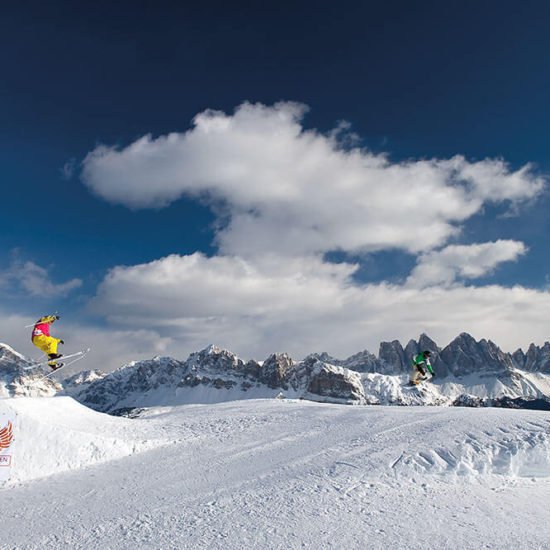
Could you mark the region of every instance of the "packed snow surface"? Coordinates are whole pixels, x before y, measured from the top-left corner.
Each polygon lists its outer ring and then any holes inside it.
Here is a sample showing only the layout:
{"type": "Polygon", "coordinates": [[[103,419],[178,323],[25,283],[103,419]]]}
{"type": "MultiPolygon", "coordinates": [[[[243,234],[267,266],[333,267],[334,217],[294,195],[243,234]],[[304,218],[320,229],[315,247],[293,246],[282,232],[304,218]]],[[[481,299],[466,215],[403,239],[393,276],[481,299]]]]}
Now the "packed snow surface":
{"type": "Polygon", "coordinates": [[[67,470],[78,469],[98,463],[119,458],[145,450],[164,443],[162,439],[135,431],[133,420],[113,417],[93,411],[68,397],[54,398],[21,398],[0,401],[0,412],[4,410],[4,402],[17,414],[16,435],[14,446],[14,459],[17,465],[13,470],[12,479],[16,481],[26,481],[67,470]]]}
{"type": "Polygon", "coordinates": [[[495,548],[547,548],[550,543],[550,413],[539,411],[436,407],[355,407],[288,400],[250,400],[210,405],[193,405],[151,408],[135,419],[116,418],[88,410],[67,397],[10,399],[0,401],[0,407],[17,411],[16,444],[14,451],[15,481],[0,490],[2,517],[0,548],[140,549],[345,548],[495,548]]]}

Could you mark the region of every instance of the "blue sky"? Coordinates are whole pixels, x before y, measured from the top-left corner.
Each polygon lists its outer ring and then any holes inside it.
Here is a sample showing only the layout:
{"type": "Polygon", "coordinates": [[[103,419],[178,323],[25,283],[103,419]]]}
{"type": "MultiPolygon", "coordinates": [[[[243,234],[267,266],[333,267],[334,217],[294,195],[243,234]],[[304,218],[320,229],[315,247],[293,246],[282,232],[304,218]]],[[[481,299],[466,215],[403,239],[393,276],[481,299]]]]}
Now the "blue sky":
{"type": "Polygon", "coordinates": [[[4,209],[0,222],[0,286],[4,341],[30,353],[24,325],[45,312],[59,310],[64,316],[58,328],[74,346],[100,342],[96,360],[108,369],[126,360],[165,353],[181,356],[213,341],[247,357],[287,350],[298,356],[317,350],[345,356],[367,347],[375,352],[380,339],[410,339],[425,331],[443,345],[461,331],[492,339],[506,349],[544,342],[549,264],[547,245],[550,230],[547,189],[550,68],[549,7],[542,2],[341,2],[294,2],[268,7],[255,3],[212,3],[194,6],[179,2],[56,2],[52,5],[32,2],[5,8],[0,26],[3,77],[0,86],[0,152],[4,209]]]}

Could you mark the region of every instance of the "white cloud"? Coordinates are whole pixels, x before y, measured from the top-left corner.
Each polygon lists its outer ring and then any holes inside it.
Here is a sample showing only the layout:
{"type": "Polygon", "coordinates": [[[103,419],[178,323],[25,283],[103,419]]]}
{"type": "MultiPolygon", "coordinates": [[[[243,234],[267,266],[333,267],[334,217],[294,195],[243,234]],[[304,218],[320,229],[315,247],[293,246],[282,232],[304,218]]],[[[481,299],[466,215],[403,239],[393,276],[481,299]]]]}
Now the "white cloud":
{"type": "Polygon", "coordinates": [[[306,107],[293,103],[280,103],[271,107],[244,103],[231,116],[217,111],[207,111],[195,117],[193,128],[184,133],[174,133],[154,139],[148,134],[123,149],[102,146],[89,153],[83,163],[82,180],[97,194],[107,200],[134,208],[164,207],[183,195],[207,197],[212,203],[220,200],[227,208],[230,222],[216,236],[222,254],[252,258],[268,250],[283,256],[302,256],[336,250],[360,252],[399,248],[412,252],[427,251],[442,245],[459,232],[461,223],[480,210],[485,202],[522,201],[536,196],[544,186],[543,180],[532,173],[528,165],[514,172],[501,160],[485,160],[471,163],[459,155],[447,160],[424,160],[392,163],[385,155],[377,155],[362,149],[343,149],[341,131],[325,135],[313,130],[304,130],[301,123],[306,107]]]}
{"type": "Polygon", "coordinates": [[[278,257],[268,256],[257,259],[253,264],[236,257],[220,257],[208,258],[199,253],[188,256],[172,255],[150,263],[127,267],[116,267],[110,271],[100,286],[97,295],[91,302],[92,311],[103,313],[116,323],[134,325],[143,320],[155,325],[183,322],[189,319],[241,316],[252,319],[266,316],[291,315],[297,321],[304,313],[308,316],[331,311],[342,298],[342,291],[355,267],[345,264],[328,264],[314,258],[281,261],[278,257]]]}
{"type": "Polygon", "coordinates": [[[407,285],[414,287],[423,287],[439,285],[449,285],[455,282],[457,278],[474,279],[491,273],[500,263],[508,261],[516,261],[520,255],[525,254],[527,249],[523,243],[511,240],[498,240],[494,242],[466,245],[450,245],[439,251],[431,252],[421,255],[416,266],[407,280],[407,285]]]}
{"type": "Polygon", "coordinates": [[[41,296],[46,298],[60,296],[64,296],[82,285],[82,281],[78,277],[62,283],[55,283],[51,281],[48,269],[42,267],[31,261],[24,261],[18,258],[16,252],[8,269],[0,273],[0,287],[12,289],[16,288],[20,291],[24,291],[32,296],[41,296]]]}
{"type": "Polygon", "coordinates": [[[165,348],[179,357],[213,342],[248,357],[264,357],[272,351],[287,351],[298,357],[313,351],[325,350],[342,356],[367,347],[375,352],[380,340],[407,340],[425,332],[444,345],[462,331],[494,340],[508,349],[545,339],[545,316],[550,302],[550,293],[515,287],[466,287],[453,283],[459,278],[473,279],[489,273],[504,261],[513,261],[526,251],[523,244],[512,240],[466,246],[445,244],[460,233],[462,223],[491,203],[507,202],[513,208],[538,196],[545,184],[528,165],[515,171],[499,158],[470,162],[458,155],[450,159],[392,162],[385,156],[341,145],[349,142],[344,125],[326,135],[302,127],[305,107],[291,102],[270,106],[243,104],[231,115],[209,110],[197,116],[190,131],[158,137],[145,136],[123,149],[102,146],[89,153],[83,164],[82,180],[101,198],[133,208],[162,208],[184,195],[208,201],[222,220],[216,235],[220,255],[210,258],[198,253],[187,256],[172,255],[147,264],[113,267],[101,284],[89,308],[125,331],[150,330],[165,338],[165,348]],[[406,285],[358,284],[352,277],[358,266],[323,262],[324,253],[335,250],[360,253],[398,248],[421,256],[406,285]]]}
{"type": "Polygon", "coordinates": [[[534,341],[544,342],[546,313],[550,303],[550,293],[516,287],[508,289],[497,286],[433,288],[422,289],[384,284],[358,286],[350,280],[355,266],[326,264],[312,259],[287,263],[264,257],[255,266],[237,258],[207,258],[199,254],[188,256],[170,256],[148,264],[113,269],[103,282],[92,305],[94,312],[108,316],[113,323],[130,328],[149,327],[170,338],[180,356],[214,342],[244,356],[262,358],[272,351],[288,351],[298,358],[312,351],[326,350],[337,355],[346,355],[365,348],[376,351],[380,341],[398,338],[404,343],[425,331],[443,345],[465,330],[478,338],[491,338],[509,351],[534,341]]]}

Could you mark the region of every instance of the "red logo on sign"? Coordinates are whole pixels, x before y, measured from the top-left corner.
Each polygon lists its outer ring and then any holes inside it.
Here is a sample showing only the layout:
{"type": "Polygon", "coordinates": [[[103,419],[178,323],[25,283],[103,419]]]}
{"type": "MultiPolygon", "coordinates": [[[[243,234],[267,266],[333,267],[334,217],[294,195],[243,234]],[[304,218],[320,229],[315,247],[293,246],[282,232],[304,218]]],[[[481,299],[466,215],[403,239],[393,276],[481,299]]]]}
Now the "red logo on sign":
{"type": "Polygon", "coordinates": [[[0,451],[9,448],[13,440],[12,423],[8,420],[8,425],[0,430],[0,451]]]}

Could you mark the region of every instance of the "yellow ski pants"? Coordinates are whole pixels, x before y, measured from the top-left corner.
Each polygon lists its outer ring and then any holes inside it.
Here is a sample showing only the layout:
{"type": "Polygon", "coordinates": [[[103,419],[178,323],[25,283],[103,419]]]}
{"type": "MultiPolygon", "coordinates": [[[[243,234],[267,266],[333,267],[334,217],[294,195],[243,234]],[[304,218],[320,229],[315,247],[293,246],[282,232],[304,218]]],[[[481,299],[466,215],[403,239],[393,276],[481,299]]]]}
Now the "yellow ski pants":
{"type": "Polygon", "coordinates": [[[33,337],[32,342],[33,344],[47,355],[53,354],[57,354],[57,349],[60,339],[55,338],[51,336],[40,335],[33,337]]]}

